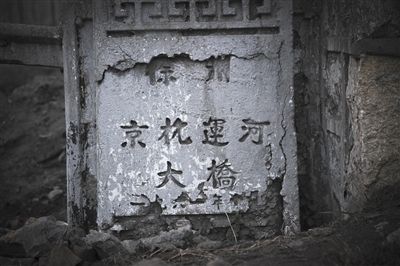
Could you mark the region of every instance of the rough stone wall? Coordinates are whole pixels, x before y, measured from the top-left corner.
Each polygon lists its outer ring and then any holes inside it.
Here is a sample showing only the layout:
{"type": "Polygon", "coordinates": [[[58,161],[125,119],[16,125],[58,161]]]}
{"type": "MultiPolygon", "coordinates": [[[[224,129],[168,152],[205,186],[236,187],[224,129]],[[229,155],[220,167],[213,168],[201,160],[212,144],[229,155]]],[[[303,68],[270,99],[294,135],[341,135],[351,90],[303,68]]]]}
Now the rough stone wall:
{"type": "Polygon", "coordinates": [[[387,143],[394,143],[396,128],[396,112],[394,103],[398,96],[399,83],[396,79],[396,64],[393,58],[364,58],[359,61],[351,53],[351,45],[364,38],[399,38],[400,3],[396,1],[351,1],[335,0],[333,1],[295,1],[294,25],[295,51],[296,125],[298,134],[299,164],[299,176],[302,218],[303,228],[316,226],[344,212],[358,211],[365,207],[372,206],[372,195],[378,191],[394,191],[393,185],[399,179],[395,166],[399,156],[383,144],[383,137],[387,143]],[[356,110],[368,110],[369,108],[376,109],[376,116],[357,116],[356,110]],[[377,73],[385,74],[394,73],[391,78],[385,78],[385,85],[378,80],[377,73]],[[393,114],[389,117],[385,114],[388,110],[393,114]],[[384,177],[376,177],[380,171],[384,177]]]}
{"type": "Polygon", "coordinates": [[[400,83],[400,58],[377,56],[367,56],[357,60],[352,59],[350,63],[349,82],[347,89],[347,102],[350,107],[350,119],[352,123],[352,133],[354,140],[353,148],[350,153],[344,190],[341,204],[345,210],[356,211],[362,208],[374,208],[396,206],[400,202],[398,194],[400,187],[400,83]]]}

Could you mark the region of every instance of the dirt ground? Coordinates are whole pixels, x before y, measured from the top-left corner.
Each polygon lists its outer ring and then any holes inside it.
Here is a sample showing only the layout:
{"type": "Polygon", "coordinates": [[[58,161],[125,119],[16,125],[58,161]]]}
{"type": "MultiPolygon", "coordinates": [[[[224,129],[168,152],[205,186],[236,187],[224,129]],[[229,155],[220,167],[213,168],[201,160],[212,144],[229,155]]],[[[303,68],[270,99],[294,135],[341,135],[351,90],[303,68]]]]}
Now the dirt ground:
{"type": "Polygon", "coordinates": [[[95,241],[89,240],[84,232],[75,237],[66,236],[65,232],[54,239],[43,239],[49,245],[44,249],[40,246],[42,253],[30,253],[30,247],[34,244],[27,245],[26,241],[36,238],[41,231],[30,230],[14,231],[28,222],[27,228],[32,221],[29,217],[38,217],[51,215],[57,218],[49,222],[45,219],[46,230],[59,230],[67,225],[54,220],[66,221],[65,135],[63,79],[60,70],[16,68],[1,68],[0,73],[0,238],[0,265],[208,265],[212,266],[223,265],[400,265],[400,205],[386,210],[380,209],[364,214],[343,214],[343,219],[322,228],[316,228],[291,237],[285,236],[254,242],[226,243],[203,240],[195,242],[192,234],[189,240],[178,239],[182,245],[165,247],[136,243],[134,250],[127,251],[119,240],[107,237],[95,241]],[[85,242],[84,252],[78,246],[85,242]],[[22,239],[16,236],[22,233],[22,239]]]}
{"type": "Polygon", "coordinates": [[[150,239],[142,239],[138,241],[130,240],[121,241],[116,237],[103,232],[92,231],[88,234],[78,228],[73,228],[50,217],[42,217],[38,219],[31,219],[21,228],[15,231],[10,231],[0,236],[0,264],[9,266],[18,265],[36,266],[47,265],[77,266],[84,265],[102,266],[123,265],[157,266],[174,265],[197,265],[218,266],[241,265],[280,265],[284,266],[297,265],[305,266],[312,265],[400,265],[400,209],[396,208],[379,212],[353,215],[325,227],[311,229],[293,236],[279,236],[273,239],[267,239],[254,242],[249,241],[236,243],[211,241],[199,236],[188,228],[177,229],[173,234],[166,231],[164,237],[157,237],[150,239]]]}

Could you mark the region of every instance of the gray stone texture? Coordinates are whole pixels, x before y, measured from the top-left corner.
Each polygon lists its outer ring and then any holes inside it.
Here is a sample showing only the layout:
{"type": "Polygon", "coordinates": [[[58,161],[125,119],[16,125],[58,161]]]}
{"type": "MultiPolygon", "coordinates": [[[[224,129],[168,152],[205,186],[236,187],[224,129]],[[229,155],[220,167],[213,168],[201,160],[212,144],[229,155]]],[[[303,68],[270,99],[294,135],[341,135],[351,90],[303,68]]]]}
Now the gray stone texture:
{"type": "Polygon", "coordinates": [[[370,208],[396,206],[399,202],[398,192],[400,187],[400,95],[400,58],[394,58],[378,56],[367,56],[357,60],[350,60],[349,82],[347,89],[347,102],[350,107],[350,117],[352,128],[353,147],[350,153],[349,162],[346,170],[348,174],[345,178],[343,198],[340,198],[343,209],[351,211],[357,211],[363,208],[370,208]]]}
{"type": "Polygon", "coordinates": [[[394,144],[398,129],[398,92],[399,88],[397,59],[388,57],[363,57],[359,60],[360,53],[388,54],[400,38],[400,3],[396,1],[294,1],[295,94],[300,196],[303,228],[315,226],[339,216],[343,212],[360,211],[366,207],[383,206],[383,202],[398,199],[395,193],[399,178],[396,162],[399,158],[398,147],[394,144]],[[357,115],[356,110],[363,110],[370,115],[357,115]],[[385,78],[377,79],[376,73],[380,73],[385,78]]]}

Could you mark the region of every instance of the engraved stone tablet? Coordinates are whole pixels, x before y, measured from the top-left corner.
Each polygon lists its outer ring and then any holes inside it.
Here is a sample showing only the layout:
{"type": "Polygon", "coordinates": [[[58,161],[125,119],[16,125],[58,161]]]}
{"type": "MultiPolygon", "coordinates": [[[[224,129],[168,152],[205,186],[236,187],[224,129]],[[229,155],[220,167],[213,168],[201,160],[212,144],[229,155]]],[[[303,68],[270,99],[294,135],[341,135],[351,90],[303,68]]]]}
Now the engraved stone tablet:
{"type": "Polygon", "coordinates": [[[298,219],[295,143],[293,123],[290,1],[224,1],[159,1],[151,0],[131,1],[96,1],[95,15],[97,102],[98,180],[98,219],[100,224],[113,224],[116,218],[143,216],[155,204],[160,205],[161,215],[212,215],[237,213],[257,215],[257,221],[247,221],[252,225],[279,228],[283,225],[289,230],[296,230],[298,219]]]}

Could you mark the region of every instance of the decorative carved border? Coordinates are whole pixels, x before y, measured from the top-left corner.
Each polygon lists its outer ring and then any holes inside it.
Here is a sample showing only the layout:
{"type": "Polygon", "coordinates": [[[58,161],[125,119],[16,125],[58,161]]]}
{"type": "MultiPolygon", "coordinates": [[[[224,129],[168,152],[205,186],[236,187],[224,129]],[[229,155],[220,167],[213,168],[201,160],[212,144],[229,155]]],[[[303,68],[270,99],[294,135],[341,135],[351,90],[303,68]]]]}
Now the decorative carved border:
{"type": "Polygon", "coordinates": [[[271,28],[278,27],[277,21],[274,15],[274,9],[273,0],[110,0],[112,2],[108,27],[108,31],[139,30],[178,30],[201,29],[234,29],[257,28],[271,28]]]}

